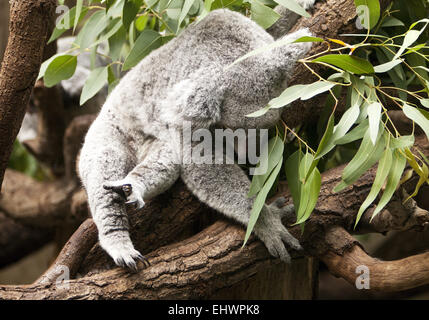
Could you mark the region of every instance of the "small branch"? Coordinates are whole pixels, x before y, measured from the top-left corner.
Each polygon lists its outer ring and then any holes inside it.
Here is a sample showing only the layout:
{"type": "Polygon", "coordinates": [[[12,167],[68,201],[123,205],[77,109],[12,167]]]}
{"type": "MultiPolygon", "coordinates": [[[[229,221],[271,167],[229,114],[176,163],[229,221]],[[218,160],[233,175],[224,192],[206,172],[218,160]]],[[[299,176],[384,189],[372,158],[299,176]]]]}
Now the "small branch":
{"type": "Polygon", "coordinates": [[[74,277],[86,256],[97,240],[97,229],[91,218],[87,219],[75,232],[65,245],[52,265],[35,283],[37,284],[50,283],[55,281],[63,272],[63,266],[68,268],[70,277],[74,277]]]}

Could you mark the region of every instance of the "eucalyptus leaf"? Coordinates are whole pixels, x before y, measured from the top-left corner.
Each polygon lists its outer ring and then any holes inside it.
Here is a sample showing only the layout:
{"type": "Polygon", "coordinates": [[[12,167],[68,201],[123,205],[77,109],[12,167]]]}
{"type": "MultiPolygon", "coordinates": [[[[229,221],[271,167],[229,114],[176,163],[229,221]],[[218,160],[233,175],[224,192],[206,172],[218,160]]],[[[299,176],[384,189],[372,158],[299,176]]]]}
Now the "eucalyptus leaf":
{"type": "Polygon", "coordinates": [[[162,42],[161,36],[159,33],[149,29],[145,29],[139,36],[136,40],[134,45],[129,54],[125,60],[123,67],[123,71],[128,70],[136,65],[147,55],[153,50],[161,46],[162,42]]]}
{"type": "Polygon", "coordinates": [[[44,77],[44,85],[47,87],[51,87],[55,85],[61,81],[68,79],[73,76],[77,65],[77,56],[71,55],[60,55],[51,61],[45,72],[44,77]]]}
{"type": "Polygon", "coordinates": [[[252,179],[251,185],[249,190],[248,197],[251,197],[258,193],[261,190],[271,173],[280,161],[282,161],[284,146],[282,139],[278,136],[271,138],[268,145],[268,154],[262,154],[260,159],[259,167],[267,168],[266,173],[261,175],[254,175],[252,179]]]}
{"type": "Polygon", "coordinates": [[[400,179],[405,168],[406,162],[406,158],[402,154],[397,151],[394,151],[393,154],[391,167],[388,176],[385,188],[377,206],[374,211],[372,215],[371,220],[386,206],[392,197],[400,181],[400,179]]]}
{"type": "Polygon", "coordinates": [[[297,13],[297,14],[307,18],[311,16],[307,13],[302,6],[300,6],[296,0],[273,0],[277,3],[293,12],[297,13]]]}
{"type": "Polygon", "coordinates": [[[82,105],[87,101],[94,96],[101,90],[108,80],[108,67],[100,67],[92,70],[87,79],[82,90],[80,101],[80,105],[82,105]]]}
{"type": "Polygon", "coordinates": [[[257,23],[263,28],[266,29],[272,25],[280,18],[280,14],[279,14],[275,11],[269,7],[265,5],[258,0],[250,0],[251,6],[251,19],[257,23]]]}
{"type": "Polygon", "coordinates": [[[365,211],[373,202],[375,200],[388,176],[390,169],[392,165],[392,151],[390,148],[386,148],[379,162],[375,179],[371,188],[370,192],[365,200],[360,207],[356,218],[355,227],[356,227],[362,215],[365,211]]]}
{"type": "Polygon", "coordinates": [[[379,131],[379,127],[381,118],[381,113],[382,107],[380,103],[376,102],[374,103],[373,103],[368,106],[368,110],[369,130],[371,140],[374,145],[375,145],[379,131]]]}
{"type": "Polygon", "coordinates": [[[404,114],[410,119],[418,124],[423,130],[428,138],[429,138],[429,120],[422,114],[421,110],[418,109],[410,106],[408,104],[404,104],[403,109],[404,114]]]}
{"type": "Polygon", "coordinates": [[[356,74],[370,74],[374,73],[374,69],[370,62],[361,58],[353,56],[341,54],[329,54],[317,58],[311,61],[314,62],[322,62],[327,63],[340,68],[346,71],[356,74]]]}
{"type": "Polygon", "coordinates": [[[283,161],[280,161],[270,175],[265,184],[256,197],[251,212],[249,220],[243,245],[244,246],[247,242],[250,236],[259,217],[261,211],[265,204],[266,199],[279,173],[282,166],[283,161]]]}

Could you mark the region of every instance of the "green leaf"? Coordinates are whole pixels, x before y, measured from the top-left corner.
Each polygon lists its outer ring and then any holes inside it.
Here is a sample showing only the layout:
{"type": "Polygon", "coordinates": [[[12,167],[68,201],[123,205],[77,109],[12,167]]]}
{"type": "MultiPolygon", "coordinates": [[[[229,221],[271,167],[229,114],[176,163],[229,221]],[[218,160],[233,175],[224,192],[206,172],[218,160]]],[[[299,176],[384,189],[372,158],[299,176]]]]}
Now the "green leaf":
{"type": "Polygon", "coordinates": [[[397,138],[391,138],[390,143],[390,147],[393,149],[401,149],[408,148],[414,145],[414,141],[415,141],[414,135],[407,135],[405,136],[401,136],[397,138]]]}
{"type": "Polygon", "coordinates": [[[48,67],[47,67],[46,71],[44,75],[44,83],[46,87],[51,87],[63,80],[70,79],[68,78],[72,77],[75,71],[77,63],[77,57],[72,55],[61,55],[52,60],[48,67]]]}
{"type": "Polygon", "coordinates": [[[305,89],[310,85],[295,85],[290,87],[289,87],[284,90],[279,97],[273,99],[267,104],[272,108],[279,108],[289,104],[294,101],[300,98],[305,89]]]}
{"type": "Polygon", "coordinates": [[[149,29],[145,29],[139,36],[135,42],[135,43],[129,54],[125,60],[123,67],[123,71],[128,70],[136,65],[147,55],[153,50],[161,46],[162,44],[162,40],[160,34],[154,31],[149,29]]]}
{"type": "MultiPolygon", "coordinates": [[[[297,214],[297,220],[294,224],[300,224],[306,221],[310,215],[316,205],[320,189],[321,183],[321,177],[320,173],[316,167],[311,173],[309,177],[301,186],[299,206],[296,210],[297,214]]],[[[311,154],[307,153],[302,159],[300,163],[299,170],[299,174],[301,183],[307,175],[312,166],[314,162],[314,158],[311,154]]]]}
{"type": "Polygon", "coordinates": [[[331,82],[325,81],[318,81],[308,85],[306,85],[301,92],[302,92],[301,96],[301,100],[307,100],[319,94],[327,91],[334,87],[336,84],[331,82]]]}
{"type": "Polygon", "coordinates": [[[109,18],[106,15],[104,10],[99,10],[91,15],[89,19],[88,19],[76,38],[76,42],[80,47],[82,51],[88,48],[90,48],[95,41],[99,34],[101,34],[108,25],[109,18]]]}
{"type": "Polygon", "coordinates": [[[83,4],[83,0],[77,0],[76,3],[76,11],[74,21],[73,29],[73,33],[74,33],[79,21],[82,10],[83,4]]]}
{"type": "MultiPolygon", "coordinates": [[[[344,169],[342,175],[342,182],[334,188],[334,192],[338,192],[344,189],[348,185],[350,185],[360,178],[360,176],[379,160],[383,153],[385,146],[385,142],[384,135],[380,135],[375,145],[371,142],[370,135],[368,130],[364,137],[360,146],[355,156],[344,169]]],[[[383,130],[381,127],[379,131],[383,130]]]]}
{"type": "Polygon", "coordinates": [[[278,175],[282,166],[282,161],[280,161],[275,168],[266,182],[264,186],[258,194],[254,202],[250,216],[247,228],[243,246],[247,243],[249,237],[259,217],[259,215],[265,203],[266,198],[278,175]]]}
{"type": "Polygon", "coordinates": [[[258,117],[263,115],[267,112],[268,112],[271,107],[268,104],[267,106],[250,114],[244,116],[252,118],[254,117],[258,117]]]}
{"type": "Polygon", "coordinates": [[[143,0],[126,0],[123,9],[122,18],[123,24],[126,30],[128,30],[132,22],[133,22],[143,3],[143,0]]]}
{"type": "Polygon", "coordinates": [[[287,180],[290,193],[292,197],[295,208],[299,208],[300,204],[301,184],[299,176],[299,167],[301,160],[304,156],[301,150],[297,150],[286,160],[285,165],[285,172],[287,180]]]}
{"type": "Polygon", "coordinates": [[[427,108],[429,108],[429,99],[420,99],[420,103],[423,104],[421,105],[427,108]]]}
{"type": "MultiPolygon", "coordinates": [[[[354,104],[345,112],[337,125],[333,129],[332,135],[329,138],[326,143],[321,144],[324,140],[323,137],[315,156],[315,159],[319,159],[325,155],[329,152],[334,148],[337,141],[345,136],[355,122],[359,115],[360,109],[358,104],[354,104]],[[321,148],[322,144],[324,146],[321,148]]],[[[330,120],[329,119],[328,124],[327,132],[326,130],[324,137],[328,131],[329,127],[330,120]]],[[[362,134],[358,139],[364,135],[362,134]]]]}
{"type": "Polygon", "coordinates": [[[272,9],[267,6],[266,6],[258,0],[250,0],[251,6],[251,19],[257,23],[263,28],[266,29],[272,25],[280,18],[280,14],[279,14],[272,9]]]}
{"type": "Polygon", "coordinates": [[[420,30],[410,30],[406,33],[404,38],[403,43],[400,48],[395,55],[393,59],[394,60],[398,58],[404,51],[416,41],[417,41],[421,34],[424,30],[426,28],[427,24],[420,30]]]}
{"type": "Polygon", "coordinates": [[[262,53],[267,52],[275,48],[276,48],[292,43],[297,40],[295,40],[291,39],[286,37],[286,38],[281,39],[273,42],[263,47],[253,50],[239,58],[225,68],[225,70],[227,70],[236,64],[248,58],[262,53]]]}
{"type": "Polygon", "coordinates": [[[362,25],[367,29],[372,29],[377,23],[379,19],[380,15],[380,5],[379,0],[354,0],[356,8],[357,13],[362,25]]]}
{"type": "Polygon", "coordinates": [[[100,91],[108,80],[108,67],[100,67],[92,70],[85,83],[81,94],[80,101],[80,105],[82,105],[100,91]]]}
{"type": "Polygon", "coordinates": [[[184,20],[188,14],[191,8],[195,1],[196,0],[185,0],[181,11],[180,14],[178,21],[178,28],[179,28],[181,24],[184,20]]]}
{"type": "Polygon", "coordinates": [[[138,17],[135,23],[135,25],[136,29],[140,32],[144,30],[148,22],[149,18],[150,17],[146,14],[144,15],[140,15],[142,16],[138,17]]]}
{"type": "Polygon", "coordinates": [[[261,190],[271,173],[280,161],[282,161],[283,156],[284,144],[282,140],[279,136],[271,138],[268,145],[268,154],[261,154],[259,166],[261,168],[266,168],[265,174],[257,175],[253,175],[251,185],[249,190],[248,197],[251,197],[258,193],[261,190]]]}
{"type": "Polygon", "coordinates": [[[366,60],[354,56],[335,54],[330,54],[328,55],[322,56],[313,60],[312,62],[322,62],[327,63],[353,73],[356,74],[370,74],[374,73],[374,69],[370,62],[366,60]]]}
{"type": "Polygon", "coordinates": [[[423,110],[418,109],[410,106],[406,104],[404,104],[403,109],[404,114],[410,119],[418,124],[423,130],[428,138],[429,138],[429,121],[422,113],[423,110]]]}
{"type": "Polygon", "coordinates": [[[345,137],[346,134],[357,120],[360,112],[360,105],[358,102],[354,104],[344,113],[339,122],[335,127],[334,129],[333,140],[335,142],[344,137],[345,137]]]}
{"type": "Polygon", "coordinates": [[[377,73],[382,73],[386,72],[390,70],[402,62],[401,60],[397,59],[374,67],[374,71],[377,73]]]}
{"type": "Polygon", "coordinates": [[[356,218],[355,229],[362,215],[365,211],[372,203],[376,198],[382,188],[385,181],[388,176],[390,169],[392,165],[392,152],[390,148],[386,148],[379,162],[375,179],[371,188],[370,192],[365,200],[362,204],[359,210],[356,218]]]}
{"type": "Polygon", "coordinates": [[[294,43],[311,42],[324,42],[324,39],[318,37],[304,36],[299,38],[292,42],[294,43]]]}
{"type": "Polygon", "coordinates": [[[369,127],[370,137],[373,144],[375,145],[379,131],[379,127],[381,118],[381,113],[382,107],[380,103],[376,102],[369,105],[367,110],[369,123],[369,127]]]}
{"type": "Polygon", "coordinates": [[[405,26],[403,22],[396,18],[392,16],[388,16],[383,22],[381,26],[384,27],[392,27],[401,26],[405,26]]]}
{"type": "MultiPolygon", "coordinates": [[[[334,113],[331,113],[331,114],[328,120],[328,124],[320,142],[317,150],[315,156],[315,160],[319,159],[329,152],[334,146],[333,141],[335,140],[334,135],[334,113]]],[[[308,178],[307,176],[306,179],[308,178]]]]}
{"type": "Polygon", "coordinates": [[[297,13],[297,14],[308,18],[309,16],[310,18],[310,14],[307,13],[302,6],[299,5],[296,0],[273,0],[277,3],[293,12],[297,13]]]}
{"type": "MultiPolygon", "coordinates": [[[[73,8],[69,10],[58,20],[58,24],[57,25],[54,29],[52,34],[47,43],[49,44],[50,43],[54,41],[58,38],[64,33],[68,30],[74,25],[76,24],[76,7],[73,7],[73,8]]],[[[78,22],[81,21],[86,14],[88,10],[88,8],[84,7],[82,9],[78,19],[77,20],[78,22]]]]}
{"type": "Polygon", "coordinates": [[[41,65],[37,79],[38,80],[43,77],[46,71],[46,70],[52,61],[56,58],[64,54],[62,53],[57,53],[42,63],[41,65]]]}
{"type": "Polygon", "coordinates": [[[395,150],[393,153],[392,164],[388,176],[386,185],[383,193],[377,206],[372,215],[371,220],[386,206],[392,197],[400,181],[400,179],[405,168],[406,162],[406,158],[402,154],[395,150]]]}
{"type": "Polygon", "coordinates": [[[349,143],[360,139],[364,137],[365,133],[368,131],[369,127],[369,123],[368,119],[366,119],[363,121],[357,126],[344,136],[343,137],[336,140],[335,142],[337,145],[341,145],[349,143]]]}

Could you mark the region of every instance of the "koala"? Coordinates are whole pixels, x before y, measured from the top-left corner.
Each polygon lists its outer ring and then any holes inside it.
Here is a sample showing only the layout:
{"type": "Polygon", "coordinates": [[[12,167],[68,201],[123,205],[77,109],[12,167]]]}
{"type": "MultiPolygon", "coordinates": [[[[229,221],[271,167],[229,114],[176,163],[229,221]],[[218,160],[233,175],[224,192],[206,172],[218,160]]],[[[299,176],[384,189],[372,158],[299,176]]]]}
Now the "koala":
{"type": "MultiPolygon", "coordinates": [[[[275,125],[281,116],[278,109],[269,111],[261,117],[252,118],[247,115],[262,108],[285,89],[296,62],[311,49],[311,43],[292,43],[248,58],[236,64],[230,65],[246,53],[274,42],[274,38],[257,24],[241,14],[225,9],[219,9],[211,12],[199,22],[190,25],[177,37],[145,57],[141,62],[125,75],[107,99],[96,119],[87,132],[78,163],[78,171],[87,194],[91,213],[99,232],[99,244],[119,266],[136,269],[138,260],[148,262],[134,247],[129,235],[129,225],[126,212],[129,207],[140,210],[146,201],[167,190],[180,177],[192,193],[203,203],[246,226],[248,223],[254,199],[247,196],[251,180],[237,164],[197,164],[183,159],[177,137],[181,138],[184,121],[190,122],[193,129],[234,128],[269,128],[275,125]]],[[[282,216],[294,210],[289,206],[281,208],[284,201],[280,200],[271,205],[264,205],[254,229],[255,235],[264,243],[271,255],[287,262],[291,260],[285,245],[297,250],[301,250],[300,244],[281,223],[282,216]]],[[[311,35],[306,28],[283,37],[292,40],[311,35]]],[[[306,7],[315,0],[300,0],[306,7]]]]}

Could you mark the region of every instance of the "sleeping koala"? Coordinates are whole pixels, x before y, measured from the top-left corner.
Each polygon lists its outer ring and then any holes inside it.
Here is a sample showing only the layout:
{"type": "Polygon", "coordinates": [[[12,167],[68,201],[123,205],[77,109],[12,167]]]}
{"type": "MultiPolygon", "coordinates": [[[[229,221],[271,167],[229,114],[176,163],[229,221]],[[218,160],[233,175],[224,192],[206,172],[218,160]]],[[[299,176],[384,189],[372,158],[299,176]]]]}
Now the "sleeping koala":
{"type": "MultiPolygon", "coordinates": [[[[179,140],[182,135],[183,124],[188,121],[193,129],[231,128],[256,129],[273,127],[280,118],[279,110],[271,110],[261,117],[251,118],[246,115],[260,109],[286,88],[286,82],[292,73],[296,61],[304,57],[311,47],[310,43],[297,43],[286,45],[246,59],[228,68],[236,59],[253,50],[274,42],[273,37],[257,24],[241,14],[224,9],[211,11],[201,22],[191,24],[182,34],[150,54],[125,76],[111,93],[88,132],[82,149],[78,166],[80,176],[87,193],[91,212],[98,229],[100,244],[114,260],[117,265],[136,269],[136,261],[145,259],[134,247],[130,239],[126,208],[128,204],[139,210],[146,201],[165,191],[180,177],[200,201],[247,226],[254,199],[247,197],[250,184],[249,179],[237,164],[197,164],[184,158],[179,140]]],[[[254,228],[254,232],[263,242],[272,255],[286,261],[291,260],[284,243],[297,250],[301,249],[299,242],[288,232],[281,222],[281,216],[292,208],[280,208],[279,202],[272,205],[265,205],[254,228]]],[[[284,37],[292,40],[311,35],[305,28],[284,37]]],[[[313,4],[315,0],[300,0],[306,9],[313,4]]]]}

